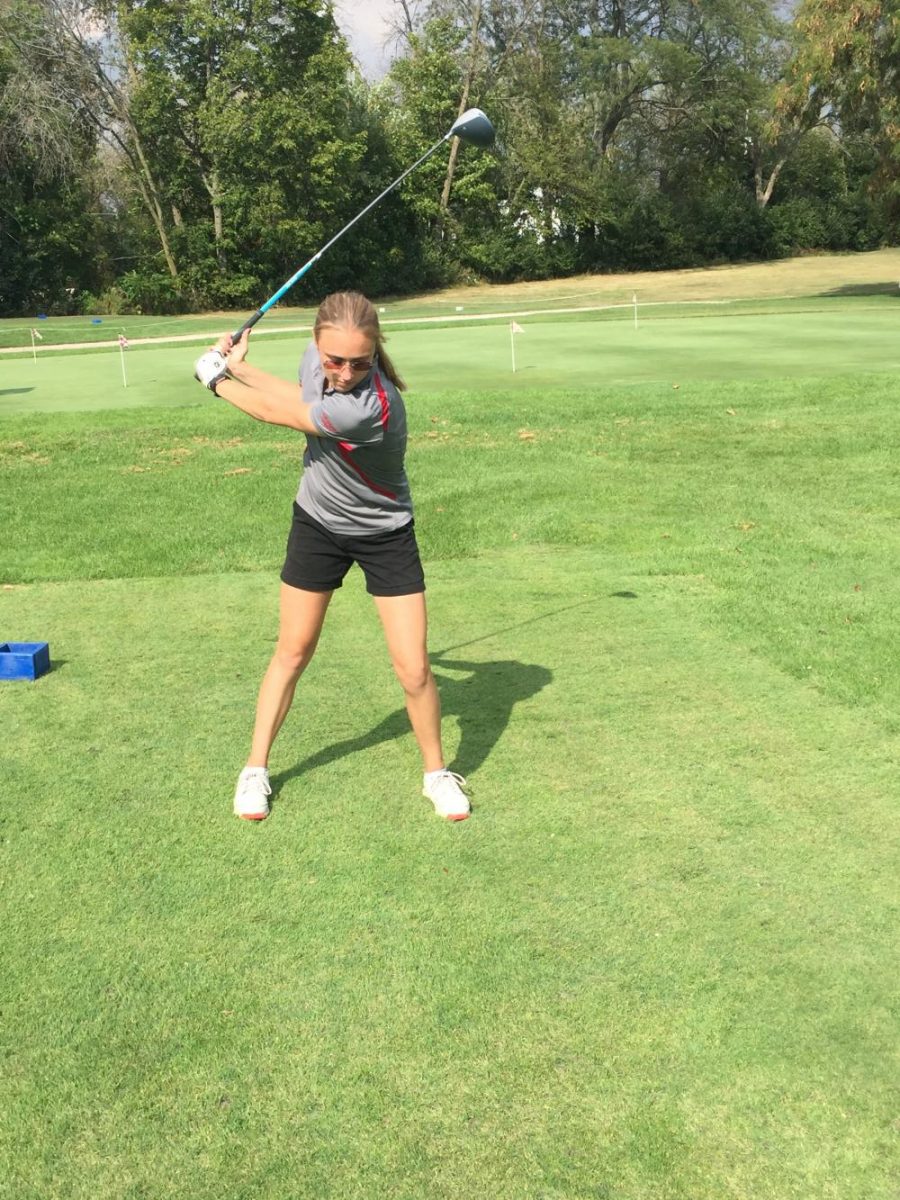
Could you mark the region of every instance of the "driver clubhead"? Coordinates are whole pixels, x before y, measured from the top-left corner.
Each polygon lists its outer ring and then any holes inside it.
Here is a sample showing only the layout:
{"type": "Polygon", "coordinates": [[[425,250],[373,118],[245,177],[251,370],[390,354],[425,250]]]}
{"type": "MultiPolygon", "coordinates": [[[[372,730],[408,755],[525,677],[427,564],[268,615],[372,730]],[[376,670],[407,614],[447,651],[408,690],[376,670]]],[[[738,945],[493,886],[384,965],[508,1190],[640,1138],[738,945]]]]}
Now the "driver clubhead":
{"type": "Polygon", "coordinates": [[[493,127],[490,121],[483,111],[477,108],[471,108],[462,114],[454,123],[449,132],[448,136],[456,136],[471,144],[482,147],[488,147],[493,144],[495,136],[493,127]]]}

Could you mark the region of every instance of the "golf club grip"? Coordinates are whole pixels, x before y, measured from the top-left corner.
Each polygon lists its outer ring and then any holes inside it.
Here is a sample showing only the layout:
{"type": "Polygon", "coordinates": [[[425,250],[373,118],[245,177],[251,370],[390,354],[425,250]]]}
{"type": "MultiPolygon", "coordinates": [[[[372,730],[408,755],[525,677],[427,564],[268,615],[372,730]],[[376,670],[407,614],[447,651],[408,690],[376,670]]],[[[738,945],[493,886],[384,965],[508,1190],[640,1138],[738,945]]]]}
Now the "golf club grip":
{"type": "Polygon", "coordinates": [[[232,334],[233,341],[236,345],[245,330],[250,329],[261,319],[264,314],[261,309],[257,309],[248,320],[243,323],[236,332],[232,334]]]}

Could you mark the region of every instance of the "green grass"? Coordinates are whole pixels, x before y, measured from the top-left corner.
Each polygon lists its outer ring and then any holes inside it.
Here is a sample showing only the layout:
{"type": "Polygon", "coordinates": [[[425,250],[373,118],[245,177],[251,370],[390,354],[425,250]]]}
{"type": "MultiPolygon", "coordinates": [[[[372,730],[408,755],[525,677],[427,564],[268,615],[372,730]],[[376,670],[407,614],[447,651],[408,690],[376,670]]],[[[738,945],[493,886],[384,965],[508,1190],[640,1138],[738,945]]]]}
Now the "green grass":
{"type": "MultiPolygon", "coordinates": [[[[433,660],[442,688],[448,749],[473,786],[474,819],[456,827],[437,821],[417,792],[418,760],[368,597],[354,578],[338,597],[273,759],[274,815],[258,829],[230,817],[229,797],[246,745],[256,686],[275,639],[278,569],[299,462],[300,439],[250,422],[192,386],[186,347],[134,352],[136,406],[122,409],[99,352],[38,361],[59,372],[24,411],[0,411],[0,498],[5,516],[0,637],[50,640],[55,669],[36,683],[1,685],[4,923],[0,1194],[21,1199],[486,1197],[525,1200],[889,1200],[896,1187],[896,794],[900,754],[896,658],[897,565],[895,340],[861,307],[817,335],[821,315],[673,318],[630,330],[625,322],[535,323],[516,345],[524,367],[513,379],[495,327],[395,332],[390,345],[412,382],[410,464],[428,578],[433,660]]],[[[259,344],[266,363],[287,372],[297,357],[297,339],[259,344]]]]}
{"type": "MultiPolygon", "coordinates": [[[[574,389],[651,384],[684,387],[698,381],[842,375],[900,368],[900,345],[896,336],[898,305],[893,300],[821,301],[807,309],[793,301],[769,302],[761,306],[651,308],[634,329],[633,319],[620,311],[520,318],[523,333],[515,335],[516,372],[513,368],[508,320],[446,325],[389,328],[388,345],[415,395],[444,393],[455,389],[496,390],[523,395],[537,388],[574,389]]],[[[135,347],[126,354],[127,388],[123,383],[118,349],[48,354],[36,360],[19,356],[4,360],[0,414],[209,404],[192,377],[193,362],[203,345],[163,344],[135,347]]],[[[295,376],[300,352],[309,335],[296,333],[262,337],[253,348],[254,362],[285,377],[295,376]]]]}

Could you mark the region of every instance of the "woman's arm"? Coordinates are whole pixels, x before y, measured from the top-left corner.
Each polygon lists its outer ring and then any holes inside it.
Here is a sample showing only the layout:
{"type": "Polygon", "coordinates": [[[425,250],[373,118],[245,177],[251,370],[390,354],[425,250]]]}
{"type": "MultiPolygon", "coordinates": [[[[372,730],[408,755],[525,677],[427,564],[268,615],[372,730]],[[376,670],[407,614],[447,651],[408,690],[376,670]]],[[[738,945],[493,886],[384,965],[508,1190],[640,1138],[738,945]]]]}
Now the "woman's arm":
{"type": "Polygon", "coordinates": [[[230,377],[214,365],[197,374],[214,393],[257,420],[286,427],[313,434],[320,433],[309,416],[310,406],[304,402],[300,383],[291,383],[252,366],[244,361],[248,348],[249,330],[245,330],[239,342],[235,346],[230,334],[224,335],[217,343],[211,354],[198,361],[198,368],[205,358],[217,358],[220,366],[227,366],[230,377]]]}
{"type": "Polygon", "coordinates": [[[238,342],[234,343],[232,336],[228,334],[223,335],[216,344],[216,348],[225,356],[229,372],[233,377],[249,387],[265,393],[270,397],[283,399],[292,404],[296,402],[300,393],[299,384],[286,381],[260,369],[246,361],[249,348],[250,328],[244,330],[238,342]]]}
{"type": "Polygon", "coordinates": [[[309,416],[310,406],[303,401],[299,384],[289,385],[283,381],[275,379],[283,387],[270,391],[250,386],[236,379],[223,378],[216,383],[214,389],[215,394],[256,419],[264,422],[282,426],[313,434],[320,433],[309,416]]]}
{"type": "Polygon", "coordinates": [[[266,393],[271,396],[279,396],[295,404],[302,393],[299,382],[292,382],[281,379],[264,371],[245,361],[232,362],[230,356],[228,360],[229,371],[233,377],[249,387],[266,393]]]}

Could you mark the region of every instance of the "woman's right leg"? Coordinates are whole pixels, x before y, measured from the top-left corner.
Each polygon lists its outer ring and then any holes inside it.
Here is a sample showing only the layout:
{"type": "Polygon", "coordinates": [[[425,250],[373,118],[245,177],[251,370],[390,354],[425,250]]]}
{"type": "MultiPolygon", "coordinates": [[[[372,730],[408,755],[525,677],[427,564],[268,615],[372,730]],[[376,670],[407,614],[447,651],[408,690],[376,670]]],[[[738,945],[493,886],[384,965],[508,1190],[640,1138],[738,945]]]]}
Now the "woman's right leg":
{"type": "Polygon", "coordinates": [[[251,749],[247,762],[247,767],[266,767],[271,747],[291,706],[297,682],[314,654],[333,591],[315,592],[294,587],[281,583],[280,618],[278,643],[260,687],[251,749]]]}

